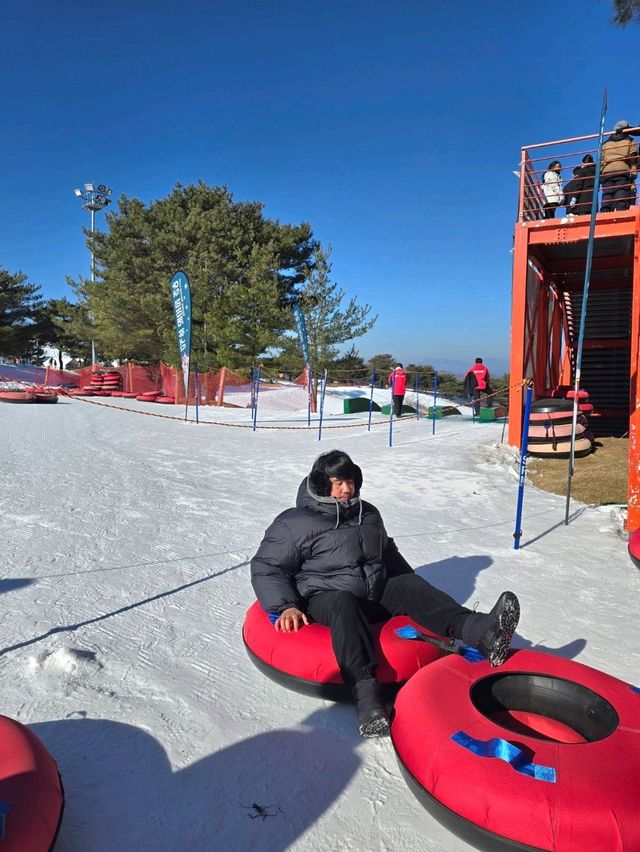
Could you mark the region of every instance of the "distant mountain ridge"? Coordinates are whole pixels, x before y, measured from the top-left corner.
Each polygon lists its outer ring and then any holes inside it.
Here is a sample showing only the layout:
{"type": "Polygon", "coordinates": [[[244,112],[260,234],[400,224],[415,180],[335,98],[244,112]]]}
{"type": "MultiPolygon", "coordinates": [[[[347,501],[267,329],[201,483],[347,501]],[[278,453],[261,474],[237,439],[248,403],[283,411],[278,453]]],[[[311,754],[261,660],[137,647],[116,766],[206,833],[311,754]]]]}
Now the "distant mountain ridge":
{"type": "MultiPolygon", "coordinates": [[[[436,370],[453,373],[458,378],[462,378],[474,363],[474,358],[469,359],[469,362],[456,359],[446,358],[441,358],[426,355],[413,359],[408,359],[412,362],[418,364],[431,364],[436,370]]],[[[499,377],[509,372],[509,362],[507,359],[495,358],[487,358],[483,360],[489,370],[491,375],[495,377],[499,377]]]]}

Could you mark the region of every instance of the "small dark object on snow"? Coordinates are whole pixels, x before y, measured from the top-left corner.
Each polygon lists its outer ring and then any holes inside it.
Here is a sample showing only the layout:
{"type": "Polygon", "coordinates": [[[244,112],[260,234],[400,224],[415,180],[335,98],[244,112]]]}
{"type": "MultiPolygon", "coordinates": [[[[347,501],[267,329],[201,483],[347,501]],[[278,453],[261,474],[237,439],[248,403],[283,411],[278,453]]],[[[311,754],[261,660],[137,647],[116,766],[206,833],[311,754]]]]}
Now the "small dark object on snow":
{"type": "Polygon", "coordinates": [[[277,807],[275,805],[269,805],[263,806],[255,802],[250,806],[242,806],[254,811],[254,813],[248,813],[251,819],[261,818],[264,821],[268,817],[272,817],[277,816],[277,812],[282,813],[282,809],[278,806],[276,811],[272,813],[269,812],[269,808],[277,807]]]}

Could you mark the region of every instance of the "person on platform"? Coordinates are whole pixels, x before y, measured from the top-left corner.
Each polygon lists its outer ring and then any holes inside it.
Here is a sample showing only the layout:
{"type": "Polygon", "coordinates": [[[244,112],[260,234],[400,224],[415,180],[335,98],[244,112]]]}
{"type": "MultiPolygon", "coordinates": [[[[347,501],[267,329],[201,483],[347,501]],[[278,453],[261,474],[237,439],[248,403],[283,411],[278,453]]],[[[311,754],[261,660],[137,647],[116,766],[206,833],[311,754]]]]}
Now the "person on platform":
{"type": "Polygon", "coordinates": [[[563,191],[567,214],[575,214],[575,209],[582,191],[583,186],[582,167],[577,165],[573,170],[573,177],[564,187],[563,191]]]}
{"type": "Polygon", "coordinates": [[[483,363],[483,358],[477,357],[474,364],[466,374],[464,378],[464,387],[465,395],[473,399],[473,408],[475,417],[479,416],[481,404],[490,391],[489,384],[490,374],[488,369],[483,363]]]}
{"type": "Polygon", "coordinates": [[[352,687],[362,736],[381,736],[389,731],[389,718],[375,674],[377,662],[369,625],[402,613],[434,633],[455,639],[479,650],[494,667],[505,663],[520,614],[519,600],[513,592],[502,592],[490,613],[479,613],[466,608],[416,574],[387,533],[379,510],[359,496],[363,485],[363,472],[343,450],[333,450],[320,455],[299,486],[295,507],[280,513],[268,528],[251,564],[251,583],[262,609],[275,617],[275,631],[297,632],[312,621],[330,627],[333,648],[344,682],[352,687]]]}
{"type": "Polygon", "coordinates": [[[582,183],[581,190],[578,196],[577,201],[571,212],[575,215],[590,215],[592,206],[595,180],[595,173],[596,169],[594,160],[592,155],[587,154],[582,158],[581,175],[582,183]]]}
{"type": "Polygon", "coordinates": [[[556,210],[562,204],[564,199],[562,182],[561,177],[561,165],[560,161],[554,160],[550,164],[543,176],[543,181],[542,190],[544,198],[544,219],[554,218],[556,210]]]}
{"type": "Polygon", "coordinates": [[[388,387],[392,388],[393,410],[396,418],[400,418],[402,414],[402,407],[406,390],[406,385],[407,375],[403,368],[402,363],[397,363],[389,375],[388,382],[388,387]]]}
{"type": "Polygon", "coordinates": [[[632,195],[632,185],[636,178],[638,166],[638,147],[628,133],[631,128],[628,122],[623,120],[618,122],[614,126],[614,132],[602,146],[601,178],[602,194],[600,212],[624,211],[629,208],[632,195]]]}

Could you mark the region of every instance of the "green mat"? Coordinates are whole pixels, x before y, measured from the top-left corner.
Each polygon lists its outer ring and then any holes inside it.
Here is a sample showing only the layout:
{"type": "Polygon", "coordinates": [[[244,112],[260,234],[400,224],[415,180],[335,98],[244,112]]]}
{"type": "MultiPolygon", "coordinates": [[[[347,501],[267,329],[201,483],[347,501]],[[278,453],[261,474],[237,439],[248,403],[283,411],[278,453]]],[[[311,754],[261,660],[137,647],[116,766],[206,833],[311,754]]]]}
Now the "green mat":
{"type": "Polygon", "coordinates": [[[481,408],[479,413],[478,420],[481,422],[487,422],[503,418],[506,414],[505,406],[499,405],[489,408],[481,408]]]}

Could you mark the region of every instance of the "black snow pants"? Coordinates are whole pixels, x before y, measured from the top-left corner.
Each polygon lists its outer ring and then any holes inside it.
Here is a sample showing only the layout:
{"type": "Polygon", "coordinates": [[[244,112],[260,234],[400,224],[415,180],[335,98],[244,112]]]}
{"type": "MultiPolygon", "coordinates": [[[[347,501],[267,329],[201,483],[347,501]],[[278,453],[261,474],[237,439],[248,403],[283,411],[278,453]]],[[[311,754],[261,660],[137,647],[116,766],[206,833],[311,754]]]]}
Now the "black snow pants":
{"type": "Polygon", "coordinates": [[[352,685],[358,681],[373,676],[377,664],[369,624],[390,619],[393,615],[406,615],[425,628],[440,635],[453,638],[461,638],[463,624],[471,611],[459,604],[450,596],[433,586],[416,574],[402,574],[387,580],[381,599],[378,603],[360,598],[347,591],[332,591],[317,593],[308,600],[306,610],[313,620],[330,628],[333,648],[344,682],[352,685]]]}

